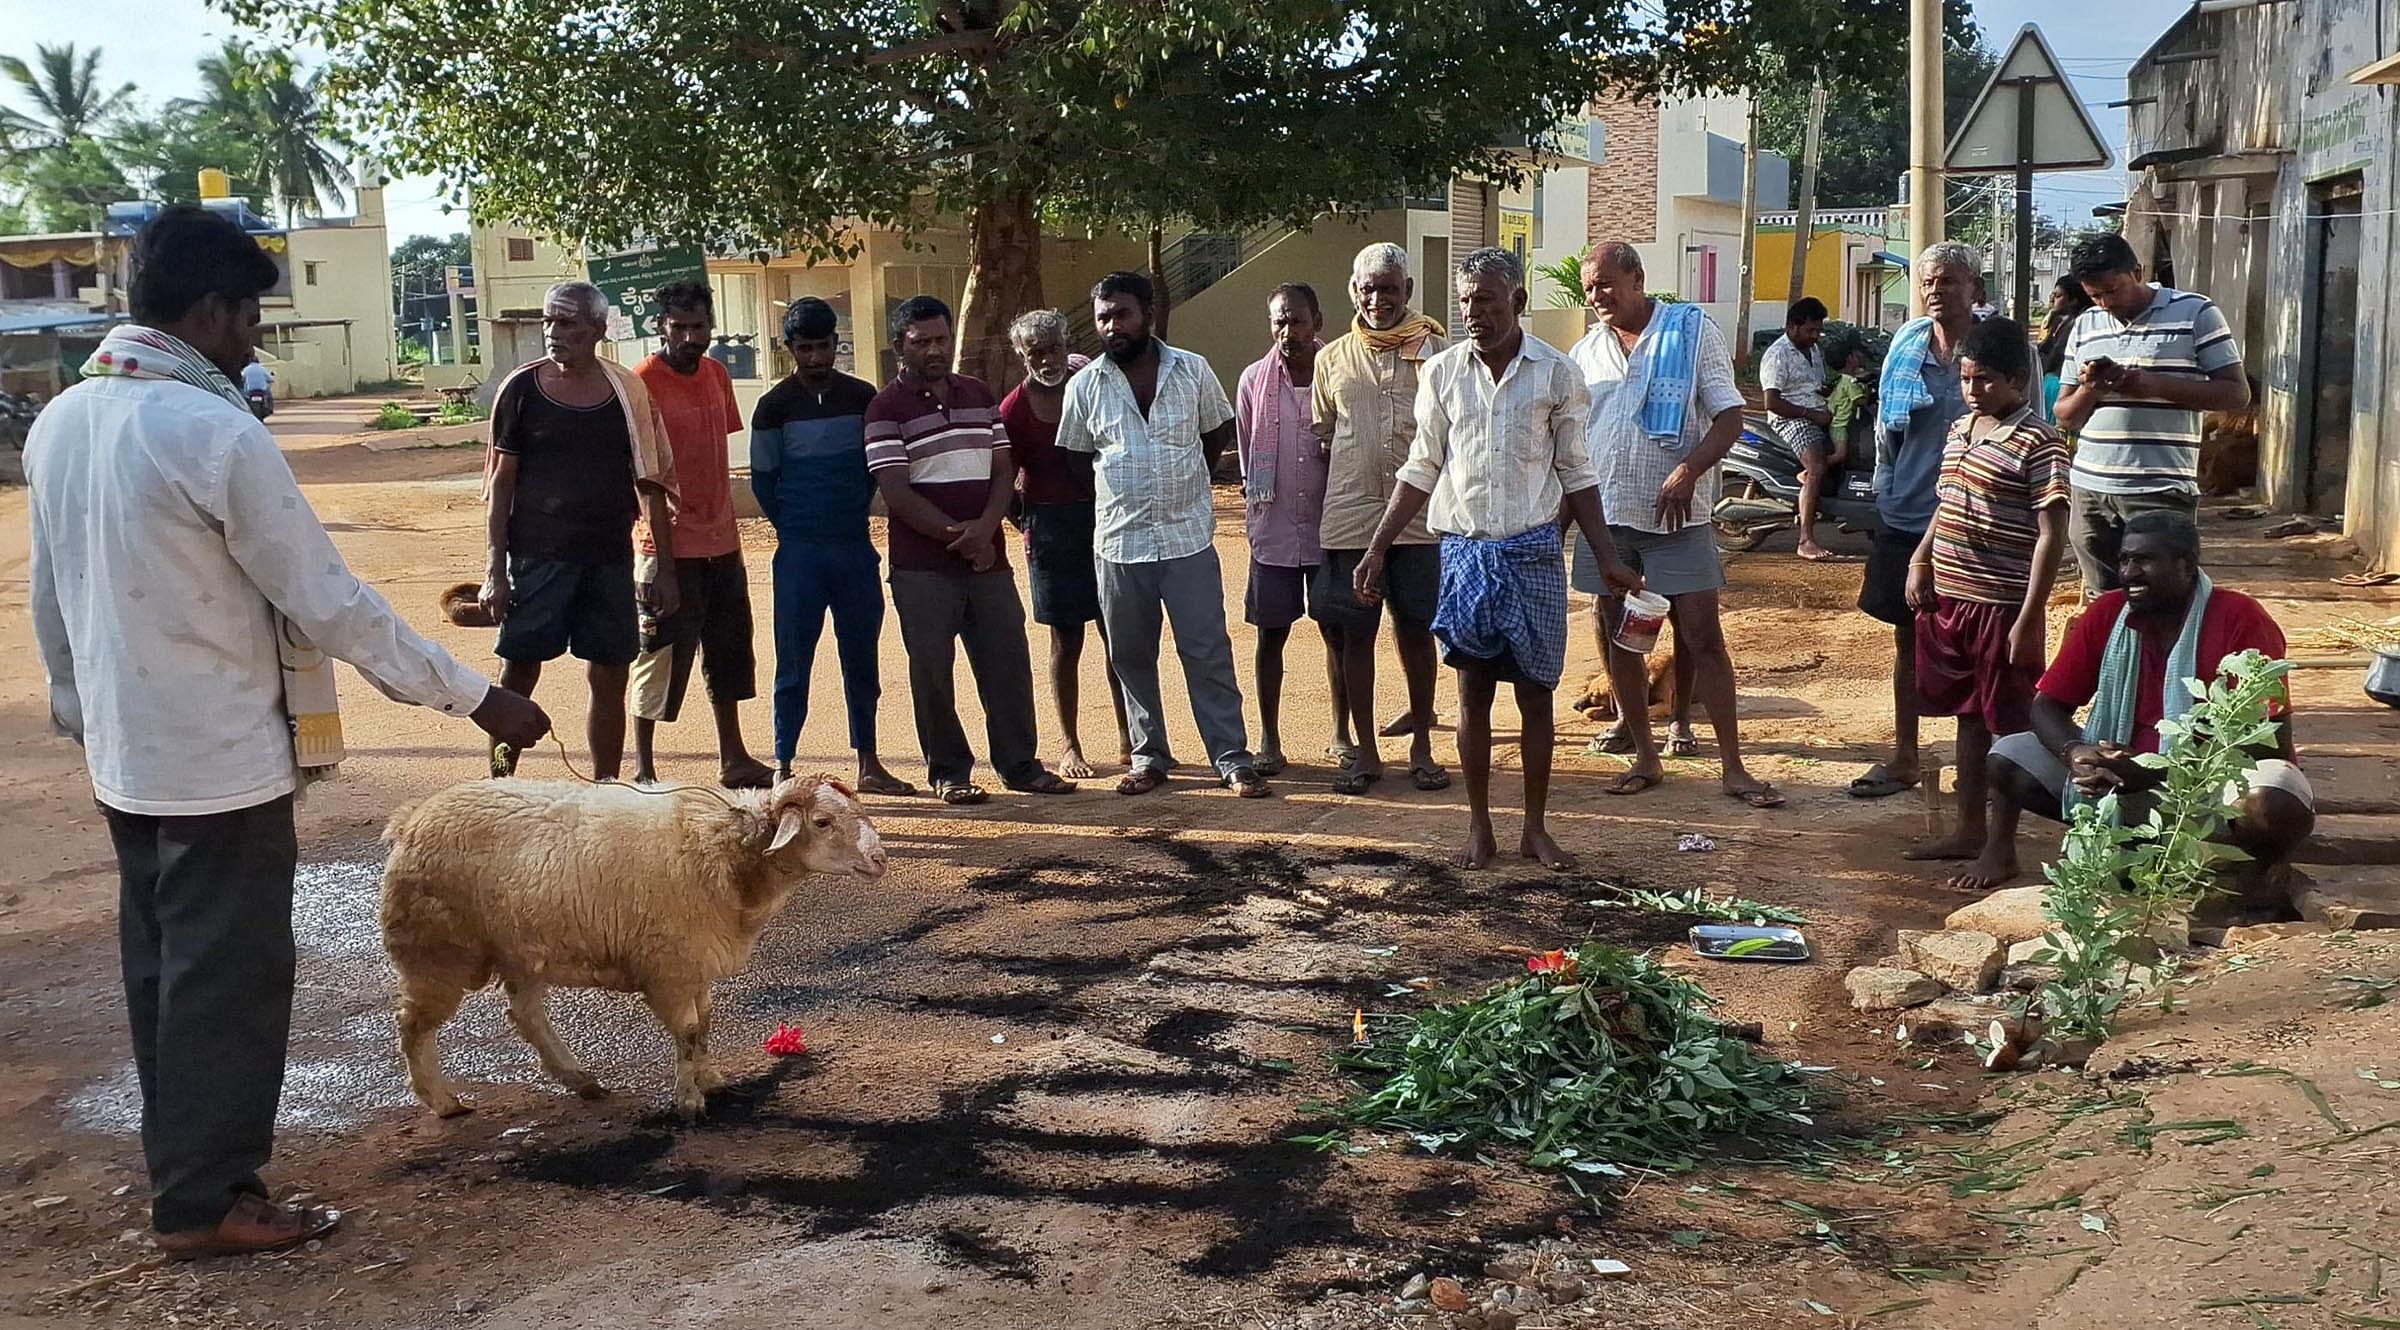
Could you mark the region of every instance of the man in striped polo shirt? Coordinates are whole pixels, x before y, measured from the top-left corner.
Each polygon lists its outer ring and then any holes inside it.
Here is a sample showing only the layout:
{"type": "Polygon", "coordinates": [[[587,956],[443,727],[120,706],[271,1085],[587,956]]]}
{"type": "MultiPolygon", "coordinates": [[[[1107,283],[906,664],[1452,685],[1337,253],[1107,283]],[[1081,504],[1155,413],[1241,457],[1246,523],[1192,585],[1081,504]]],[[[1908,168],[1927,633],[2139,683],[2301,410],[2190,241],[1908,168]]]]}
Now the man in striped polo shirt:
{"type": "Polygon", "coordinates": [[[2118,550],[2127,518],[2141,511],[2164,510],[2196,515],[2202,412],[2239,410],[2249,405],[2250,392],[2239,349],[2219,309],[2204,296],[2144,282],[2132,247],[2119,235],[2103,234],[2080,241],[2072,251],[2069,275],[2096,303],[2074,323],[2065,351],[2056,413],[2060,427],[2078,434],[2069,533],[2089,598],[2117,587],[2118,550]]]}
{"type": "Polygon", "coordinates": [[[990,762],[1008,789],[1033,793],[1068,793],[1074,789],[1038,761],[1031,671],[1023,609],[999,534],[1013,491],[1013,465],[993,392],[983,381],[951,372],[954,333],[950,309],[937,298],[919,295],[901,303],[890,318],[890,335],[900,374],[866,407],[866,461],[889,511],[890,585],[908,659],[915,720],[933,791],[951,806],[982,803],[989,795],[970,780],[975,760],[957,716],[954,677],[955,648],[962,639],[985,713],[990,762]]]}

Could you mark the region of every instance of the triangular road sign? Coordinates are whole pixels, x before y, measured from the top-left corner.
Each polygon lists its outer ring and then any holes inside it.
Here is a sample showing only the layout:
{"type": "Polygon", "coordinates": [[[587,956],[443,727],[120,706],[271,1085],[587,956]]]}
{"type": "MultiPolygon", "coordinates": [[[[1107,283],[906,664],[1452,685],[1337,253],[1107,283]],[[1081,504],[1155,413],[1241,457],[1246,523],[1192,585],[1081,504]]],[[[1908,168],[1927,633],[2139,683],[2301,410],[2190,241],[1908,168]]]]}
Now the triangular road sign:
{"type": "Polygon", "coordinates": [[[2009,173],[2021,170],[2070,170],[2108,167],[2113,156],[2036,25],[2027,23],[1976,98],[1963,125],[1945,150],[1945,171],[1954,174],[2009,173]],[[2022,120],[2020,98],[2033,99],[2029,142],[2020,145],[2022,120]]]}

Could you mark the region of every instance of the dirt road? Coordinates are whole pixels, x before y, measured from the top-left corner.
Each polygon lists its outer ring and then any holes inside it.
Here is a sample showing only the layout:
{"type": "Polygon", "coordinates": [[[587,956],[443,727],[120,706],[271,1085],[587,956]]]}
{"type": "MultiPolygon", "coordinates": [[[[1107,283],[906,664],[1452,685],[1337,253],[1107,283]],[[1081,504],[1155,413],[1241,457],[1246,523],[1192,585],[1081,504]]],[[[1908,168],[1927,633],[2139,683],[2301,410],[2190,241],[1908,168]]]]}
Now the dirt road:
{"type": "MultiPolygon", "coordinates": [[[[1325,686],[1307,629],[1296,634],[1283,728],[1298,762],[1270,801],[1240,801],[1194,775],[1149,798],[1003,796],[960,815],[923,800],[873,802],[895,869],[883,884],[810,886],[762,941],[755,970],[721,993],[717,1039],[739,1084],[699,1128],[667,1120],[668,1046],[631,998],[561,994],[561,1033],[618,1094],[591,1106],[548,1087],[484,994],[444,1034],[452,1073],[476,1084],[477,1114],[437,1123],[409,1101],[392,1046],[388,977],[373,927],[379,826],[394,806],[481,769],[472,731],[383,701],[353,678],[344,692],[352,759],[302,810],[301,987],[276,1184],[350,1207],[350,1222],[318,1253],[128,1275],[67,1295],[60,1289],[139,1259],[145,1210],[113,957],[113,863],[74,749],[51,738],[25,611],[23,493],[0,498],[0,921],[0,991],[9,1075],[0,1081],[0,1322],[315,1326],[971,1326],[1366,1323],[1413,1272],[1479,1274],[1495,1248],[1547,1236],[1630,1262],[1635,1276],[1546,1323],[1762,1326],[1884,1309],[1873,1325],[2183,1325],[2156,1292],[2193,1224],[2171,1205],[2119,1206],[2097,1237],[2072,1203],[2012,1217],[1929,1149],[1986,1150],[2050,1121],[2028,1099],[2009,1120],[1963,1118],[1986,1089],[1963,1052],[1907,1049],[1842,1002],[1839,975],[1958,903],[1895,857],[1927,818],[1915,797],[1859,804],[1840,789],[1888,738],[1889,636],[1851,610],[1859,564],[1802,565],[1783,540],[1735,562],[1729,618],[1754,769],[1793,795],[1787,809],[1757,814],[1720,796],[1709,760],[1676,761],[1664,787],[1631,801],[1601,795],[1618,762],[1579,754],[1593,723],[1564,725],[1555,823],[1581,874],[1448,869],[1465,824],[1462,792],[1332,795],[1325,686]],[[1778,1053],[1836,1069],[1828,1133],[1866,1136],[1916,1115],[1907,1140],[1878,1142],[1828,1171],[1728,1167],[1647,1182],[1595,1211],[1546,1175],[1383,1148],[1343,1155],[1294,1145],[1340,1088],[1323,1055],[1348,1036],[1353,1010],[1407,1010],[1411,978],[1468,991],[1585,934],[1643,946],[1673,943],[1689,920],[1593,903],[1619,886],[1735,892],[1807,911],[1821,962],[1787,969],[1714,967],[1700,973],[1732,1019],[1761,1021],[1778,1053]],[[782,1021],[804,1025],[812,1053],[778,1061],[758,1045],[782,1021]],[[2077,1263],[2015,1256],[2039,1244],[2108,1248],[2077,1263]],[[1713,853],[1676,853],[1686,831],[1713,837],[1713,853]]],[[[275,421],[297,473],[351,563],[447,647],[487,659],[490,637],[437,622],[433,596],[480,567],[476,449],[370,452],[347,437],[366,409],[358,403],[291,403],[275,421]]],[[[2149,1037],[2194,1041],[2130,1093],[2175,1095],[2174,1118],[2230,1117],[2276,1090],[2290,1132],[2332,1131],[2282,1079],[2201,1075],[2263,1054],[2264,1026],[2326,1008],[2313,1075],[2348,1131],[2375,1126],[2377,1080],[2342,1081],[2335,1064],[2388,1056],[2389,1017],[2333,1004],[2301,966],[2400,976],[2389,947],[2361,942],[2334,959],[2211,969],[2188,1023],[2149,1037]]],[[[2356,697],[2354,675],[2324,669],[2299,676],[2309,769],[2346,819],[2330,842],[2361,863],[2387,843],[2400,724],[2356,697]]],[[[2400,1250],[2361,1181],[2371,1137],[2309,1153],[2313,1194],[2229,1179],[2246,1219],[2295,1225],[2348,1200],[2346,1246],[2400,1250]]],[[[2219,582],[2260,593],[2286,619],[2395,609],[2327,586],[2322,541],[2279,547],[2220,543],[2219,582]]],[[[2112,1147],[2071,1162],[2086,1186],[2146,1195],[2212,1148],[2160,1127],[2145,1153],[2112,1147]]],[[[2331,1324],[2328,1297],[2373,1315],[2365,1254],[2349,1253],[2302,1306],[2254,1304],[2281,1326],[2331,1324]]],[[[847,771],[833,652],[821,651],[802,765],[847,771]]],[[[882,747],[913,754],[897,625],[886,624],[882,747]]],[[[707,777],[706,727],[690,721],[665,736],[669,777],[707,777]]],[[[580,758],[581,702],[562,672],[542,692],[580,758]]],[[[1497,799],[1516,800],[1514,718],[1502,707],[1497,799]]],[[[2315,1279],[2316,1260],[2289,1253],[2260,1263],[2256,1280],[2315,1279]]],[[[1994,1084],[2069,1103],[2082,1083],[2054,1077],[1994,1084]]],[[[1086,742],[1106,731],[1096,660],[1087,662],[1086,742]]],[[[1223,502],[1218,552],[1241,568],[1238,504],[1223,502]]],[[[762,607],[769,532],[744,530],[762,607]]],[[[1192,741],[1170,652],[1166,688],[1177,738],[1192,741]]],[[[2239,1307],[2193,1309],[2188,1324],[2245,1324],[2239,1307]]],[[[1597,657],[1580,634],[1568,670],[1579,681],[1597,657]]],[[[1381,713],[1399,705],[1397,668],[1386,668],[1381,713]]],[[[559,773],[550,748],[526,772],[559,773]]],[[[764,703],[745,709],[763,745],[764,703]]]]}

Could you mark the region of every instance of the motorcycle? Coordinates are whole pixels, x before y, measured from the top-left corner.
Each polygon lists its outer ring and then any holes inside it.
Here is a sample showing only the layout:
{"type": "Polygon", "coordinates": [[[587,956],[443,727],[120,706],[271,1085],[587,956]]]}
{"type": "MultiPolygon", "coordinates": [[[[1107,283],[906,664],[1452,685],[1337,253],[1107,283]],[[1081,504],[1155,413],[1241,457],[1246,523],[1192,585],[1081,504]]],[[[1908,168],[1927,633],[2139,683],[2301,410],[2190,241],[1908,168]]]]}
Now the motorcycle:
{"type": "MultiPolygon", "coordinates": [[[[1797,454],[1772,431],[1764,414],[1745,413],[1743,433],[1722,463],[1719,501],[1710,515],[1720,550],[1728,554],[1753,551],[1773,533],[1796,526],[1803,470],[1797,454]]],[[[1829,472],[1819,496],[1818,515],[1846,532],[1870,531],[1879,524],[1873,491],[1874,449],[1872,421],[1854,428],[1848,457],[1829,472]]]]}
{"type": "Polygon", "coordinates": [[[273,414],[272,394],[266,389],[250,389],[245,394],[246,400],[254,416],[261,421],[267,420],[273,414]]]}
{"type": "Polygon", "coordinates": [[[29,397],[0,391],[0,446],[21,449],[29,436],[30,430],[41,409],[41,404],[29,397]]]}

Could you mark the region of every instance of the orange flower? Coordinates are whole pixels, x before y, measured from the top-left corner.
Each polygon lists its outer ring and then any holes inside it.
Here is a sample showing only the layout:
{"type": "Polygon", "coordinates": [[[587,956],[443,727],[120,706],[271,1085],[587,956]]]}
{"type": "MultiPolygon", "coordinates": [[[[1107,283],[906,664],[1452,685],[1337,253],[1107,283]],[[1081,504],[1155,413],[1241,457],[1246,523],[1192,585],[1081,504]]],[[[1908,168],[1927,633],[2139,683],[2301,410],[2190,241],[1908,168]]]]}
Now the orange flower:
{"type": "Polygon", "coordinates": [[[1527,969],[1533,974],[1558,974],[1564,976],[1572,976],[1575,966],[1574,959],[1562,948],[1530,957],[1527,961],[1527,969]]]}
{"type": "Polygon", "coordinates": [[[1355,1044],[1362,1044],[1367,1042],[1367,1025],[1363,1013],[1363,1009],[1354,1009],[1353,1030],[1355,1044]]]}
{"type": "Polygon", "coordinates": [[[779,1056],[803,1055],[806,1051],[802,1029],[797,1026],[787,1025],[779,1022],[778,1030],[764,1040],[763,1048],[765,1052],[779,1056]]]}

